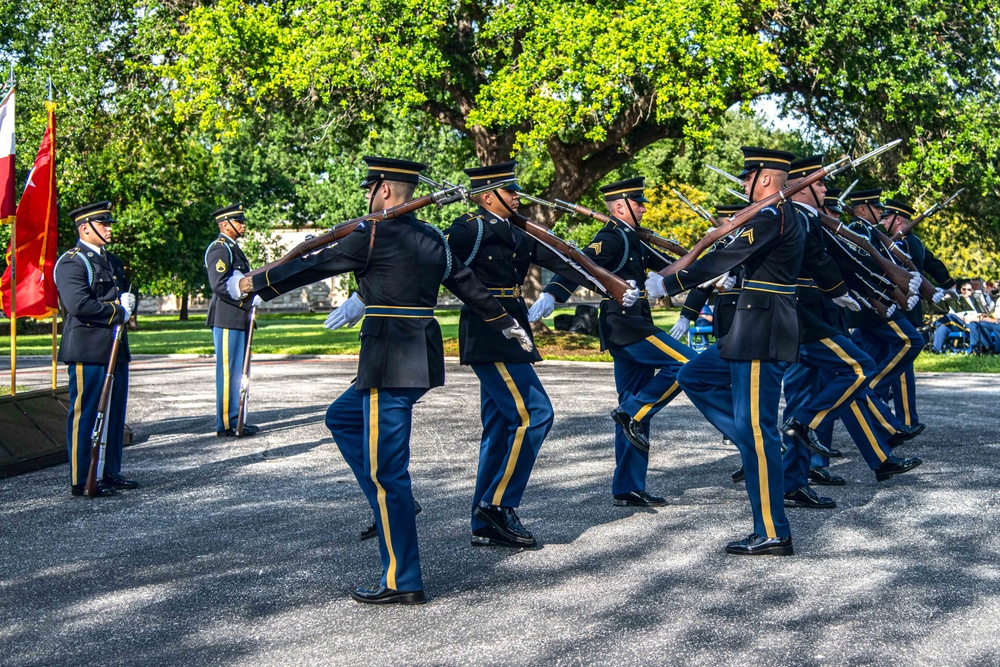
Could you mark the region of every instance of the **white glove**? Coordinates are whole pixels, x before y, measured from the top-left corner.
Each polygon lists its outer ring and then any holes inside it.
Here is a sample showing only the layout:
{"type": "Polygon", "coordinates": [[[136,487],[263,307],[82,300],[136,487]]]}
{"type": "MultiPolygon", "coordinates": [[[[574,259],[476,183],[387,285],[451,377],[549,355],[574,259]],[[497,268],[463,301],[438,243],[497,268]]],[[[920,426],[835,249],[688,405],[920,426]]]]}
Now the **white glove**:
{"type": "Polygon", "coordinates": [[[940,288],[936,288],[934,294],[932,298],[932,303],[937,304],[943,300],[945,295],[945,291],[940,288]]]}
{"type": "Polygon", "coordinates": [[[635,304],[638,299],[641,291],[637,288],[636,281],[632,280],[628,280],[627,282],[631,287],[631,289],[627,290],[623,296],[622,303],[623,307],[627,308],[635,304]]]}
{"type": "Polygon", "coordinates": [[[516,338],[518,343],[525,352],[531,352],[534,346],[529,335],[519,324],[515,322],[514,326],[506,328],[502,330],[503,335],[508,339],[512,339],[516,338]]]}
{"type": "Polygon", "coordinates": [[[682,315],[668,333],[675,339],[680,340],[687,334],[690,327],[690,320],[682,315]]]}
{"type": "Polygon", "coordinates": [[[723,280],[716,283],[716,286],[720,292],[724,292],[728,291],[732,289],[736,283],[737,279],[735,275],[727,274],[723,280]]]}
{"type": "Polygon", "coordinates": [[[328,316],[324,324],[325,328],[332,331],[346,325],[349,328],[355,326],[364,314],[365,305],[356,292],[355,292],[339,307],[333,310],[328,316]]]}
{"type": "Polygon", "coordinates": [[[555,300],[551,293],[543,292],[534,303],[528,311],[528,316],[529,322],[535,322],[551,315],[554,310],[555,300]]]}
{"type": "Polygon", "coordinates": [[[950,296],[954,298],[958,298],[959,294],[956,288],[954,286],[944,290],[945,294],[950,296]]]}
{"type": "Polygon", "coordinates": [[[911,294],[917,294],[922,283],[923,279],[919,273],[915,272],[911,272],[912,277],[909,283],[908,288],[908,292],[911,294]]]}
{"type": "Polygon", "coordinates": [[[134,294],[127,292],[119,295],[119,302],[125,313],[124,321],[128,321],[134,311],[136,304],[136,298],[134,294]]]}
{"type": "Polygon", "coordinates": [[[887,311],[885,317],[887,319],[891,317],[895,312],[897,308],[897,304],[893,303],[888,306],[887,311]]]}
{"type": "Polygon", "coordinates": [[[652,273],[647,278],[645,282],[645,289],[649,298],[655,299],[667,296],[664,288],[664,277],[656,273],[652,273]]]}
{"type": "Polygon", "coordinates": [[[243,294],[239,287],[239,283],[242,278],[244,278],[244,274],[238,270],[234,270],[233,273],[229,279],[227,279],[226,286],[227,292],[231,298],[239,300],[243,294]]]}
{"type": "Polygon", "coordinates": [[[920,300],[920,296],[917,294],[913,294],[908,297],[907,301],[906,310],[911,311],[918,304],[920,300]]]}
{"type": "Polygon", "coordinates": [[[846,294],[832,299],[833,302],[840,307],[856,312],[860,311],[861,307],[857,301],[849,295],[846,294]]]}
{"type": "Polygon", "coordinates": [[[258,295],[254,295],[254,296],[251,303],[252,307],[257,307],[261,306],[263,302],[262,298],[258,295]]]}

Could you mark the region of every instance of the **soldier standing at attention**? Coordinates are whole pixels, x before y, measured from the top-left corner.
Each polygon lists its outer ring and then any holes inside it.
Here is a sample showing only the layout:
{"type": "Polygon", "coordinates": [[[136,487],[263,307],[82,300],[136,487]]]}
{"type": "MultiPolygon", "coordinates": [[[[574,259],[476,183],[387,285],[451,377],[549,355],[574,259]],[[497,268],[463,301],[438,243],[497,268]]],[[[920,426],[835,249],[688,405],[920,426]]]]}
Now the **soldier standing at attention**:
{"type": "MultiPolygon", "coordinates": [[[[227,292],[226,285],[234,271],[246,272],[250,270],[249,262],[236,241],[245,234],[246,224],[242,205],[237,204],[220,209],[211,214],[219,229],[219,237],[206,248],[204,261],[212,294],[205,324],[212,329],[216,366],[216,433],[218,437],[234,437],[239,411],[240,381],[246,348],[250,310],[261,302],[260,297],[233,300],[227,292]]],[[[256,425],[244,424],[243,436],[255,435],[259,430],[256,425]]]]}
{"type": "Polygon", "coordinates": [[[96,422],[98,406],[113,345],[115,326],[124,327],[114,370],[114,383],[107,414],[107,441],[104,461],[98,464],[97,496],[115,495],[115,489],[135,489],[139,484],[121,476],[123,440],[128,389],[128,365],[130,358],[126,327],[136,303],[120,259],[103,248],[112,238],[111,203],[101,201],[70,211],[70,217],[77,226],[79,242],[59,258],[54,269],[55,282],[66,313],[58,360],[68,365],[70,409],[67,420],[67,445],[70,467],[72,496],[83,496],[91,459],[92,435],[96,422]]]}
{"type": "MultiPolygon", "coordinates": [[[[242,299],[242,292],[259,293],[265,301],[312,282],[353,271],[358,279],[360,299],[365,303],[357,379],[328,409],[326,423],[375,514],[382,568],[381,584],[373,590],[358,588],[352,595],[357,602],[376,604],[421,604],[425,602],[416,533],[415,510],[408,467],[413,404],[430,389],[444,384],[443,341],[433,313],[441,283],[471,307],[486,324],[508,338],[516,338],[526,353],[534,349],[529,335],[500,305],[459,258],[453,257],[442,232],[409,213],[381,221],[366,221],[346,237],[313,254],[272,268],[250,279],[237,272],[230,281],[230,295],[242,299]]],[[[364,157],[369,171],[361,186],[368,191],[369,213],[406,203],[411,198],[424,164],[388,158],[364,157]]]]}
{"type": "MultiPolygon", "coordinates": [[[[799,324],[796,308],[796,291],[806,235],[790,202],[779,205],[765,207],[744,225],[726,247],[716,249],[663,281],[666,292],[673,295],[743,266],[744,278],[735,316],[728,334],[680,369],[677,380],[689,398],[715,427],[733,439],[740,453],[753,516],[753,531],[747,538],[727,544],[727,553],[751,555],[791,555],[793,551],[791,532],[784,508],[783,467],[777,417],[782,378],[786,365],[798,360],[799,324]]],[[[786,180],[793,154],[782,151],[743,146],[744,166],[740,176],[751,204],[780,192],[786,180]]]]}
{"type": "MultiPolygon", "coordinates": [[[[609,351],[614,360],[614,371],[619,404],[610,415],[615,424],[615,444],[616,466],[612,484],[613,504],[617,506],[663,506],[665,499],[647,492],[646,483],[650,446],[648,435],[651,419],[681,391],[675,378],[681,366],[697,355],[693,350],[673,338],[654,324],[646,292],[636,289],[637,299],[628,296],[624,306],[609,298],[602,299],[599,312],[600,347],[609,351]]],[[[647,269],[659,270],[669,263],[658,253],[653,252],[642,244],[636,231],[645,213],[644,177],[636,177],[600,187],[612,220],[596,234],[584,251],[599,265],[635,286],[642,281],[654,299],[664,295],[658,286],[663,280],[647,282],[647,269]]],[[[555,301],[565,302],[580,283],[563,275],[556,275],[532,307],[529,318],[533,321],[551,314],[555,301]]]]}

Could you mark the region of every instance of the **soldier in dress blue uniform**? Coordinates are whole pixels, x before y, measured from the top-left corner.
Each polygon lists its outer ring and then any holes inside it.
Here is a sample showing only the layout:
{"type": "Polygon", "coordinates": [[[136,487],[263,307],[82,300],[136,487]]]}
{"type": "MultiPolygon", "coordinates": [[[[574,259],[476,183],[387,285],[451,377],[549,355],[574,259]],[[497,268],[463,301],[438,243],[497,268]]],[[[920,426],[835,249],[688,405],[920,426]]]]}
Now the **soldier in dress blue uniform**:
{"type": "MultiPolygon", "coordinates": [[[[745,539],[727,544],[727,553],[791,555],[793,551],[791,531],[783,506],[783,469],[777,419],[782,376],[787,365],[798,359],[799,326],[795,296],[806,235],[790,202],[764,208],[736,233],[734,240],[663,280],[667,294],[677,294],[743,265],[744,277],[736,314],[728,334],[682,368],[677,378],[685,393],[713,425],[733,439],[740,452],[753,515],[753,532],[745,539]]],[[[753,203],[781,191],[794,156],[788,152],[743,146],[744,168],[740,173],[748,199],[753,203]]]]}
{"type": "MultiPolygon", "coordinates": [[[[408,470],[412,406],[427,390],[444,384],[444,363],[441,331],[433,313],[441,283],[471,307],[486,324],[508,338],[515,338],[527,353],[533,346],[529,335],[450,250],[442,232],[408,214],[387,220],[366,222],[348,236],[322,250],[245,279],[238,271],[230,281],[230,296],[242,299],[243,293],[258,293],[266,301],[292,289],[347,272],[355,272],[365,313],[361,326],[361,345],[357,379],[328,409],[326,423],[375,513],[382,567],[381,584],[374,590],[358,588],[352,598],[361,603],[421,604],[425,601],[416,534],[415,509],[408,470]]],[[[368,191],[370,213],[408,202],[425,164],[389,158],[364,157],[369,170],[361,186],[368,191]]]]}
{"type": "MultiPolygon", "coordinates": [[[[644,290],[636,301],[628,300],[624,306],[607,297],[601,301],[599,312],[599,329],[602,349],[608,350],[613,358],[619,405],[610,413],[615,425],[616,467],[612,484],[613,503],[618,506],[658,506],[666,504],[664,499],[647,492],[646,483],[649,455],[649,427],[651,419],[681,391],[676,381],[678,369],[697,354],[692,349],[672,338],[653,323],[648,299],[644,290]]],[[[645,212],[644,178],[636,177],[609,184],[600,188],[612,220],[599,231],[584,251],[599,265],[634,285],[647,281],[647,270],[660,270],[669,263],[663,256],[645,246],[635,231],[645,212]]],[[[550,314],[555,301],[565,302],[580,283],[572,277],[557,275],[545,289],[529,316],[533,320],[550,314]]],[[[664,295],[661,290],[648,295],[654,298],[664,295]]],[[[651,289],[659,289],[658,281],[651,289]]]]}
{"type": "MultiPolygon", "coordinates": [[[[462,308],[459,327],[460,360],[463,365],[470,365],[481,382],[481,415],[483,427],[476,485],[472,505],[472,544],[520,548],[536,546],[536,539],[521,523],[514,509],[519,505],[541,445],[553,422],[552,405],[531,364],[542,359],[536,349],[525,351],[515,341],[507,340],[468,305],[462,308]]],[[[533,263],[559,273],[573,275],[577,272],[551,250],[511,223],[510,218],[518,214],[520,188],[516,181],[501,189],[486,192],[478,197],[479,209],[456,219],[445,234],[454,257],[466,264],[515,320],[529,333],[528,311],[520,289],[533,263]]],[[[474,189],[515,178],[516,160],[465,170],[474,189]]]]}
{"type": "Polygon", "coordinates": [[[138,484],[121,476],[123,440],[128,389],[128,365],[130,358],[127,334],[127,324],[136,303],[121,260],[106,250],[104,246],[112,240],[111,202],[101,201],[71,211],[69,215],[77,226],[79,242],[59,258],[54,269],[55,282],[66,313],[58,359],[68,365],[70,409],[67,420],[67,447],[69,457],[72,495],[82,496],[90,466],[93,430],[96,422],[98,405],[113,344],[115,327],[122,326],[122,338],[116,360],[113,386],[106,421],[107,436],[105,460],[98,464],[97,496],[114,495],[116,489],[135,489],[138,484]]]}
{"type": "MultiPolygon", "coordinates": [[[[234,271],[244,273],[250,270],[249,262],[237,242],[245,234],[246,226],[243,205],[236,204],[215,211],[211,216],[219,229],[219,237],[206,248],[204,259],[209,285],[212,291],[206,322],[212,330],[216,364],[216,434],[220,437],[231,437],[236,435],[235,429],[239,412],[240,381],[246,348],[251,309],[260,303],[260,298],[232,299],[225,288],[234,271]]],[[[245,424],[242,436],[252,436],[260,430],[256,425],[245,424]]]]}
{"type": "MultiPolygon", "coordinates": [[[[882,399],[887,399],[893,382],[911,366],[925,343],[923,337],[906,317],[905,311],[897,309],[891,317],[884,319],[866,309],[856,313],[848,314],[848,323],[854,330],[852,337],[859,347],[870,355],[876,363],[874,375],[868,382],[871,387],[882,399]]],[[[872,231],[878,226],[881,215],[882,205],[880,201],[881,189],[852,192],[849,200],[855,217],[849,225],[850,229],[869,238],[875,247],[886,256],[892,258],[890,254],[882,248],[881,242],[872,231]]],[[[914,437],[923,430],[924,424],[905,425],[897,414],[890,422],[893,432],[898,432],[907,438],[914,437]]],[[[915,276],[908,290],[908,310],[912,310],[920,301],[917,291],[921,280],[915,276]]]]}
{"type": "MultiPolygon", "coordinates": [[[[920,238],[912,230],[895,243],[909,256],[920,274],[927,274],[938,288],[935,298],[935,303],[942,299],[945,292],[957,297],[956,284],[944,263],[925,247],[920,238]]],[[[920,423],[916,407],[916,387],[912,363],[904,369],[903,373],[892,382],[891,387],[895,414],[906,427],[916,428],[920,423]]],[[[905,202],[897,199],[886,200],[882,210],[881,222],[890,237],[903,228],[913,217],[914,209],[905,202]]],[[[922,327],[924,323],[922,301],[918,301],[917,305],[905,314],[906,319],[915,327],[922,327]]]]}

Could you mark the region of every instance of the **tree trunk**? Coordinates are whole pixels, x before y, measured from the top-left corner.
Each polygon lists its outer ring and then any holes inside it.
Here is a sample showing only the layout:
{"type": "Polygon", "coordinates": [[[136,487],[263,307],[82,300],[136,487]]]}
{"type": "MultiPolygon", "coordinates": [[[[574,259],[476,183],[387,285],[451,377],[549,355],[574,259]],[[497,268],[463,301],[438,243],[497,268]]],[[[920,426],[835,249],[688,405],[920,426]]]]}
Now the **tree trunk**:
{"type": "Polygon", "coordinates": [[[181,298],[181,303],[179,311],[179,321],[188,321],[189,317],[189,292],[185,290],[181,298]]]}

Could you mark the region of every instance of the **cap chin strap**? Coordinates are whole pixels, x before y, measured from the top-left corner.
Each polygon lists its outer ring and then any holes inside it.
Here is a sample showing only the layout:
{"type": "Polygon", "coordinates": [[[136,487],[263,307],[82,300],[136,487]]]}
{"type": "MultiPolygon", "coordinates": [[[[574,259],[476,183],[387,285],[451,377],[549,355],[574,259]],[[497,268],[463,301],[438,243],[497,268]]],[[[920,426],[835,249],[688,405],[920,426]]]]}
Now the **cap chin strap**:
{"type": "Polygon", "coordinates": [[[503,207],[505,209],[509,212],[511,216],[518,215],[507,203],[504,198],[500,196],[500,190],[495,190],[496,196],[500,203],[503,207]]]}
{"type": "Polygon", "coordinates": [[[760,175],[762,171],[762,167],[758,167],[754,172],[754,176],[748,196],[750,204],[755,202],[754,194],[755,189],[760,175]]]}
{"type": "Polygon", "coordinates": [[[104,236],[99,233],[91,220],[88,220],[87,223],[90,228],[93,232],[105,245],[109,242],[104,236]]]}
{"type": "Polygon", "coordinates": [[[875,221],[870,223],[874,226],[878,225],[879,216],[875,214],[874,207],[869,203],[865,203],[868,209],[871,216],[875,221]]]}
{"type": "Polygon", "coordinates": [[[817,211],[824,209],[818,197],[814,188],[810,186],[809,190],[810,190],[811,195],[815,202],[817,211]]]}
{"type": "Polygon", "coordinates": [[[368,214],[374,213],[373,208],[375,194],[383,182],[383,178],[377,178],[373,185],[369,199],[368,206],[368,214]]]}
{"type": "Polygon", "coordinates": [[[238,231],[234,226],[231,218],[227,218],[225,221],[229,227],[234,233],[236,239],[242,238],[243,234],[238,231]]]}
{"type": "Polygon", "coordinates": [[[627,208],[633,221],[635,228],[638,228],[640,225],[639,220],[637,220],[634,212],[631,206],[630,199],[627,197],[623,197],[627,208]]]}

